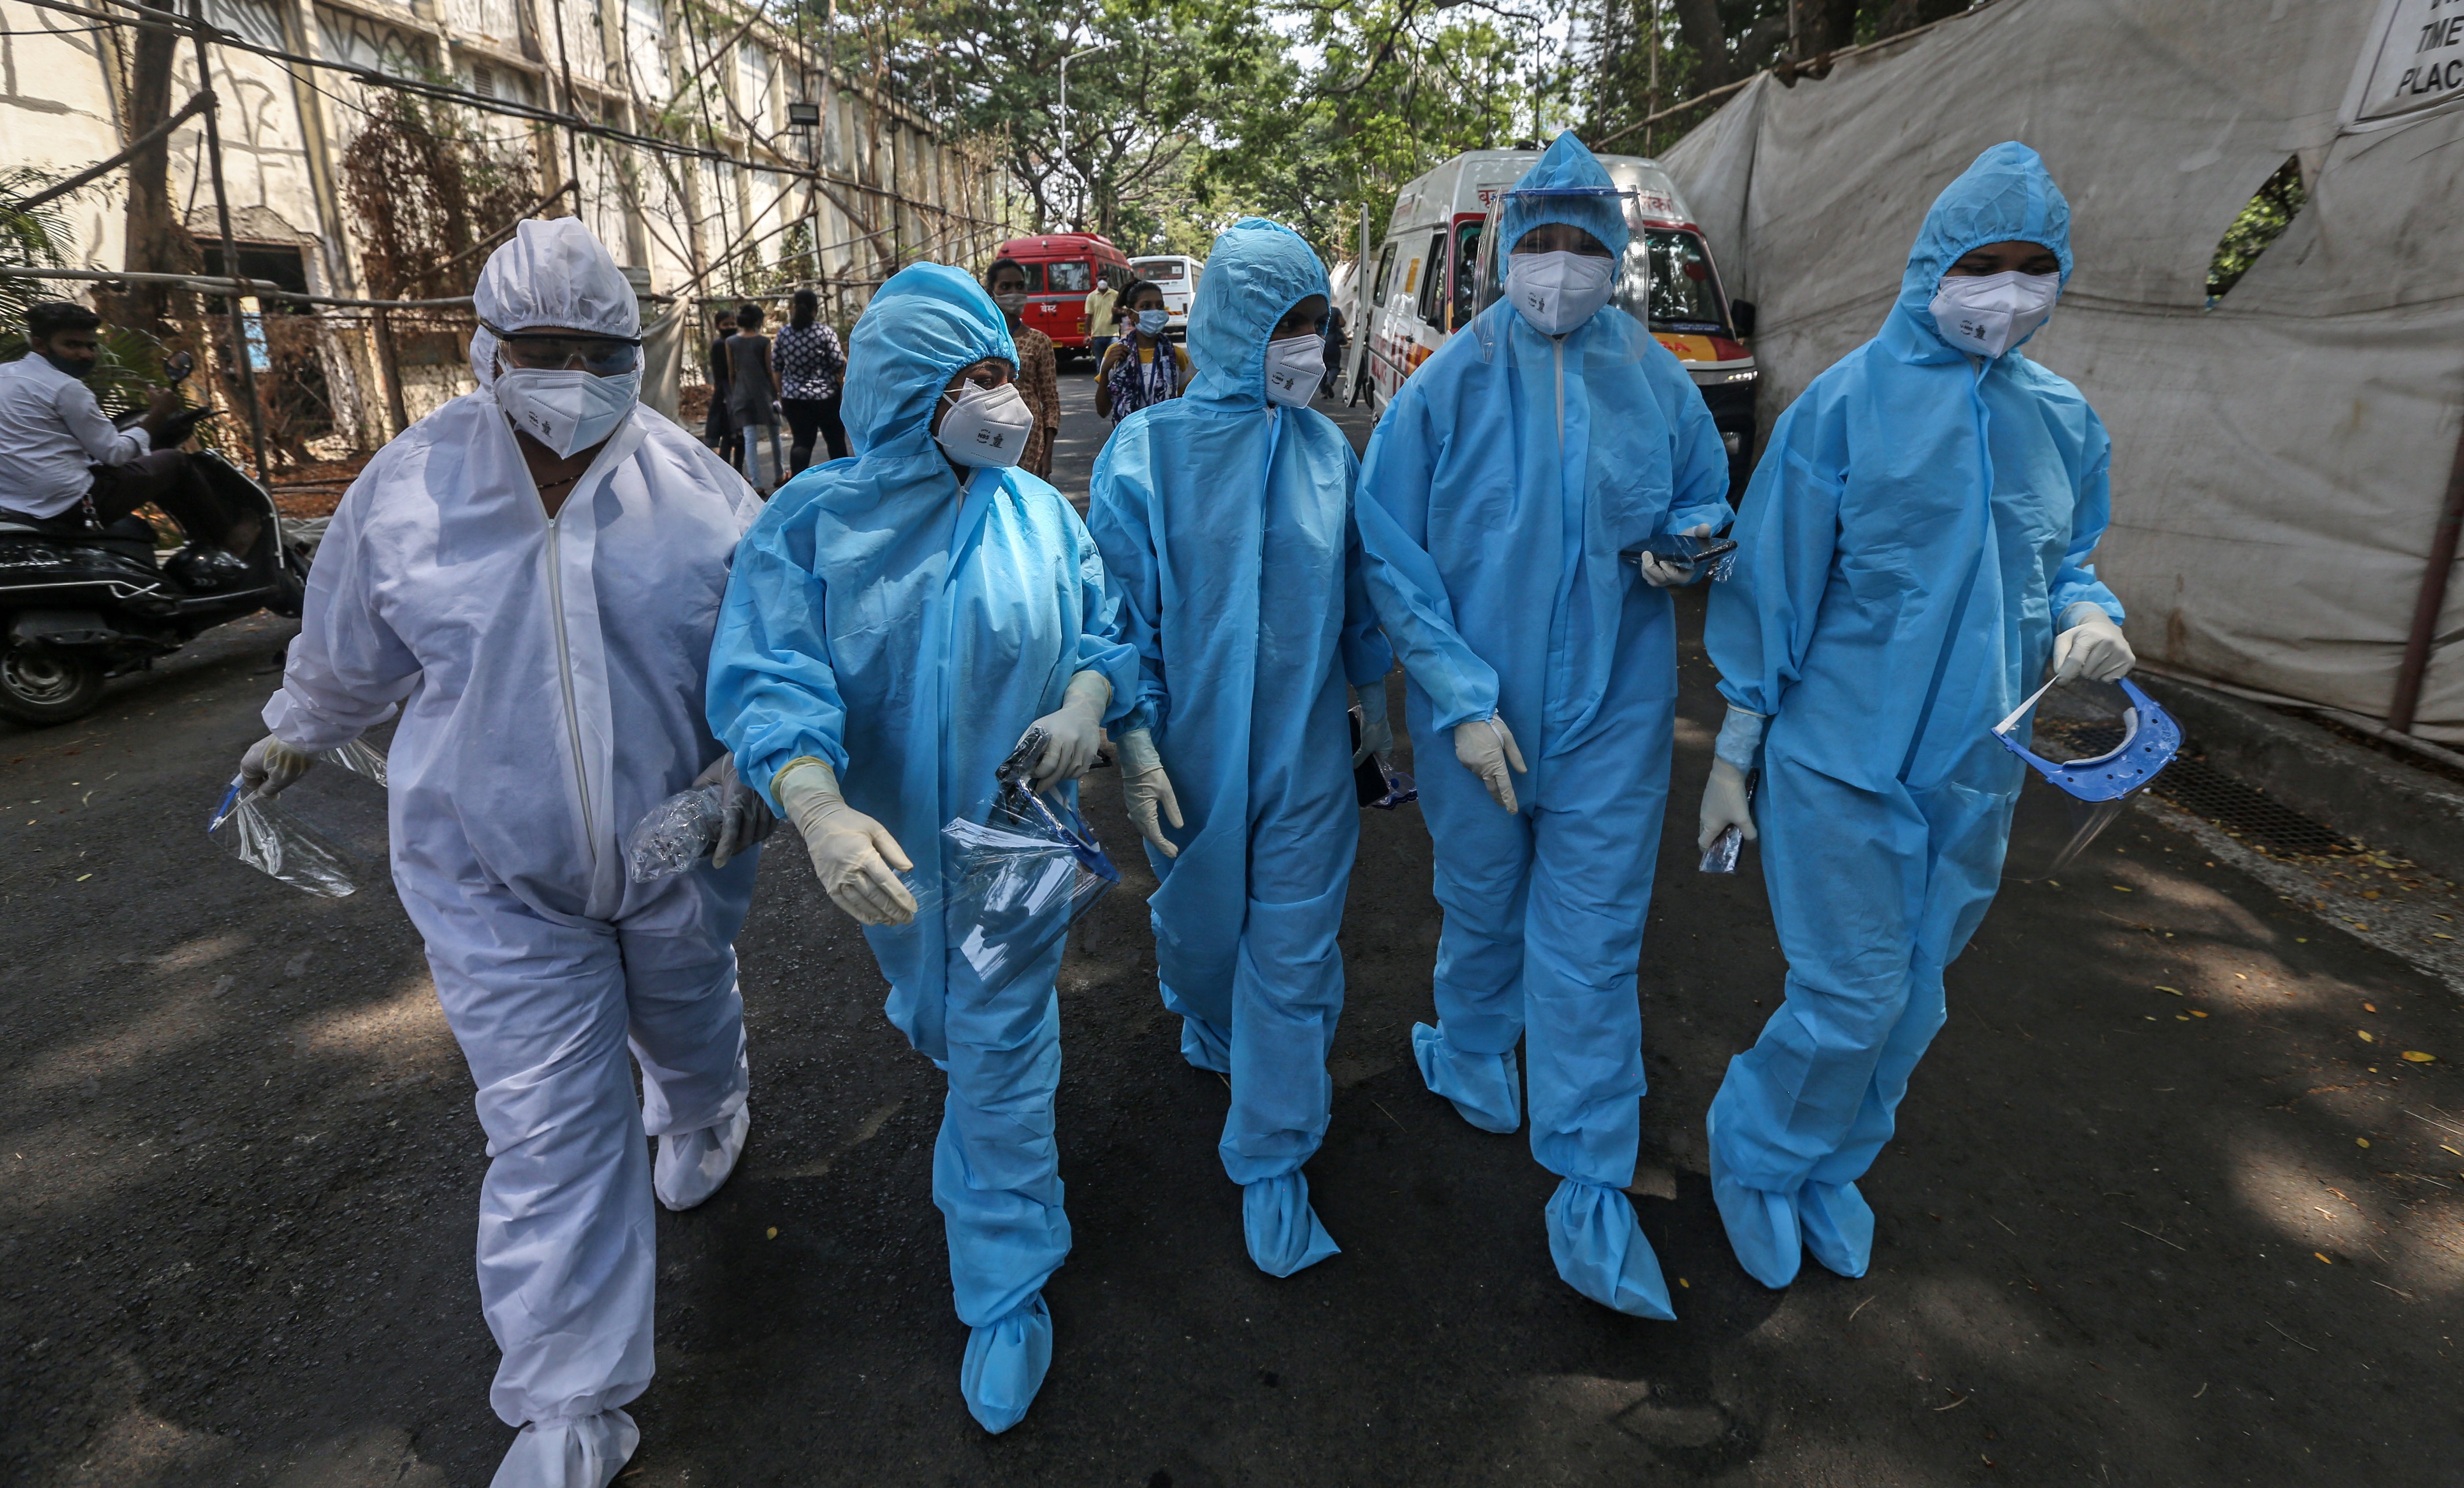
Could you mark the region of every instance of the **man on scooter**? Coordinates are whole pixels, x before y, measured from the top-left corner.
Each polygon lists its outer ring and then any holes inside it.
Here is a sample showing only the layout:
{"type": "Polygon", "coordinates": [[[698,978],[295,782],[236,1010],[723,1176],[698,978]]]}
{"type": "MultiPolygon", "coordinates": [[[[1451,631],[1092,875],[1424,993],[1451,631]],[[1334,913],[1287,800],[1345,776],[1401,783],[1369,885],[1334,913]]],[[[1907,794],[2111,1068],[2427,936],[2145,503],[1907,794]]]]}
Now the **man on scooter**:
{"type": "Polygon", "coordinates": [[[27,314],[28,356],[0,366],[0,514],[67,535],[107,526],[151,502],[172,517],[198,548],[215,547],[243,564],[261,535],[263,521],[256,513],[231,513],[179,449],[155,449],[155,442],[182,406],[177,391],[166,387],[151,394],[145,415],[128,429],[114,427],[84,382],[98,367],[99,317],[81,305],[61,301],[37,304],[27,314]]]}

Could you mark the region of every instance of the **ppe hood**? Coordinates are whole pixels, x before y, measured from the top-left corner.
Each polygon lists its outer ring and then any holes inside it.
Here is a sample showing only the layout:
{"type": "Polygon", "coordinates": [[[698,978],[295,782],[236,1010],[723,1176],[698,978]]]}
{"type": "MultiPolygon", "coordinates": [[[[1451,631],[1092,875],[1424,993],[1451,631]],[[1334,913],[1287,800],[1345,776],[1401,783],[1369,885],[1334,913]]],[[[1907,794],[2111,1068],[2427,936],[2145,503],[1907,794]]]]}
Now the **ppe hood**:
{"type": "Polygon", "coordinates": [[[1917,362],[1960,361],[1965,355],[1942,339],[1929,307],[1945,272],[1969,251],[1990,243],[2017,240],[2039,243],[2056,252],[2065,286],[2072,271],[2069,207],[2035,150],[2010,141],[1988,148],[1940,194],[1929,209],[1910,253],[1900,293],[1881,336],[1886,349],[1903,361],[1917,362]]]}
{"type": "Polygon", "coordinates": [[[1211,249],[1188,317],[1187,348],[1198,375],[1184,397],[1228,410],[1265,407],[1265,349],[1276,324],[1301,299],[1329,293],[1329,278],[1315,252],[1292,230],[1265,218],[1243,218],[1218,236],[1211,249]]]}
{"type": "Polygon", "coordinates": [[[881,286],[853,328],[848,343],[843,416],[853,454],[868,457],[940,457],[929,429],[934,408],[947,383],[961,368],[993,357],[1017,366],[1017,352],[999,308],[969,274],[946,265],[917,264],[901,271],[881,286]]]}
{"type": "MultiPolygon", "coordinates": [[[[492,252],[473,289],[474,307],[478,319],[510,331],[551,326],[627,339],[641,335],[640,309],[632,287],[605,247],[578,218],[521,220],[513,238],[492,252]]],[[[471,365],[483,387],[494,384],[497,339],[482,327],[473,334],[470,351],[471,365]]]]}
{"type": "Polygon", "coordinates": [[[1561,133],[1530,168],[1508,190],[1501,214],[1496,253],[1510,253],[1519,238],[1535,227],[1556,222],[1588,231],[1604,245],[1613,260],[1621,259],[1630,235],[1625,217],[1624,199],[1619,188],[1595,156],[1571,131],[1561,133]]]}

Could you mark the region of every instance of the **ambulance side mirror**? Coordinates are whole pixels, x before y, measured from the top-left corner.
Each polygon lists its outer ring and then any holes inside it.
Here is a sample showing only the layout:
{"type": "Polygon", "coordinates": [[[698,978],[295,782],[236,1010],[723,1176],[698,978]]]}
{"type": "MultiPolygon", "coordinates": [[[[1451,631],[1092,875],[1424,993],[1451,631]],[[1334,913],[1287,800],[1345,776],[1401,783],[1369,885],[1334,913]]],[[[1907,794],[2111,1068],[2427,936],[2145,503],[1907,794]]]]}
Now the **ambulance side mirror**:
{"type": "Polygon", "coordinates": [[[1740,339],[1750,339],[1755,334],[1757,308],[1754,302],[1744,299],[1732,299],[1730,305],[1732,324],[1740,339]]]}

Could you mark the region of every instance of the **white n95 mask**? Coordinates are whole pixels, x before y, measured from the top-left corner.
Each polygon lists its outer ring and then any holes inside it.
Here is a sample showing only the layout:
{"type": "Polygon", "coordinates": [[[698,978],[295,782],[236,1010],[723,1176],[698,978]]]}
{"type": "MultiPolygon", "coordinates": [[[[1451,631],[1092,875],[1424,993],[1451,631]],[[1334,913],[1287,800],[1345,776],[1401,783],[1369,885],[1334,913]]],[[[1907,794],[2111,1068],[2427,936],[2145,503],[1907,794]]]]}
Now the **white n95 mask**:
{"type": "Polygon", "coordinates": [[[1035,419],[1013,383],[987,389],[971,383],[962,386],[942,418],[936,439],[953,460],[969,467],[1013,467],[1023,460],[1035,419]]]}
{"type": "Polygon", "coordinates": [[[1996,359],[2047,321],[2061,288],[2059,275],[2007,272],[1984,276],[1945,276],[1928,306],[1941,336],[1955,349],[1990,360],[1996,359]]]}
{"type": "Polygon", "coordinates": [[[516,427],[564,458],[607,439],[623,422],[637,400],[642,375],[640,370],[606,378],[581,369],[504,368],[497,373],[490,391],[516,427]]]}
{"type": "Polygon", "coordinates": [[[1509,252],[1507,279],[1507,297],[1522,316],[1545,336],[1562,336],[1582,325],[1609,302],[1616,262],[1609,257],[1567,252],[1509,252]]]}
{"type": "Polygon", "coordinates": [[[1269,401],[1283,405],[1307,406],[1325,377],[1324,354],[1325,339],[1321,335],[1309,334],[1270,341],[1265,348],[1265,394],[1269,401]]]}

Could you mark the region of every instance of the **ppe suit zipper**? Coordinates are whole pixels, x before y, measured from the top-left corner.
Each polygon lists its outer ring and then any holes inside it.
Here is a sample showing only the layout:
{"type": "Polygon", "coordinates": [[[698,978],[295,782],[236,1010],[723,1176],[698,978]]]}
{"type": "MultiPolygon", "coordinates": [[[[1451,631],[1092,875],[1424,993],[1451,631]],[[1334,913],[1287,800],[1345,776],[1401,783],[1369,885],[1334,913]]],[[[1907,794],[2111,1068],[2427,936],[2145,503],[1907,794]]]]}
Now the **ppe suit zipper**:
{"type": "Polygon", "coordinates": [[[1555,413],[1557,441],[1561,457],[1563,453],[1565,410],[1564,338],[1552,338],[1552,350],[1555,384],[1555,413]]]}
{"type": "Polygon", "coordinates": [[[561,694],[586,845],[594,863],[598,845],[592,818],[584,753],[580,730],[562,597],[558,517],[546,517],[546,553],[550,602],[552,609],[561,694]]]}

